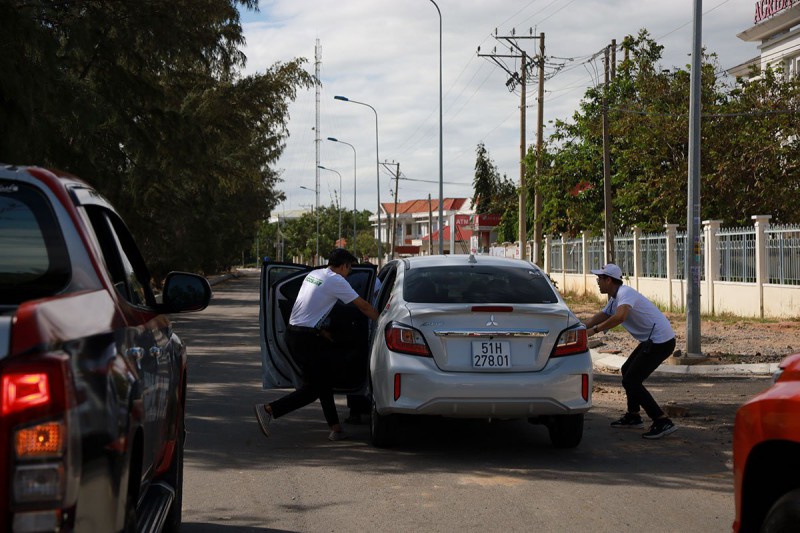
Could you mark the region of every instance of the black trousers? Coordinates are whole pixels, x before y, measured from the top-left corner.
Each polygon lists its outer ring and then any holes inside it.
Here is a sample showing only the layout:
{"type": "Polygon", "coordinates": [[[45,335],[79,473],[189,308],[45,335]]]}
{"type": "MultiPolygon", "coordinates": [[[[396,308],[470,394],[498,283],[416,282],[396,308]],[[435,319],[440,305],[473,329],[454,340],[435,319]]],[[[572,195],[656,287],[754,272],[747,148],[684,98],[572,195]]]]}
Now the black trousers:
{"type": "Polygon", "coordinates": [[[332,343],[317,334],[309,332],[297,332],[289,330],[287,340],[291,354],[303,373],[303,382],[301,387],[271,403],[273,417],[278,418],[295,410],[305,406],[319,399],[321,404],[326,421],[330,427],[340,422],[333,397],[333,385],[341,375],[343,370],[343,359],[341,354],[334,348],[332,343]]]}
{"type": "Polygon", "coordinates": [[[631,413],[637,413],[642,407],[649,417],[654,420],[665,413],[642,383],[650,376],[655,369],[673,353],[676,342],[674,338],[666,342],[660,343],[641,342],[633,351],[621,368],[623,386],[626,392],[627,400],[627,410],[631,413]]]}

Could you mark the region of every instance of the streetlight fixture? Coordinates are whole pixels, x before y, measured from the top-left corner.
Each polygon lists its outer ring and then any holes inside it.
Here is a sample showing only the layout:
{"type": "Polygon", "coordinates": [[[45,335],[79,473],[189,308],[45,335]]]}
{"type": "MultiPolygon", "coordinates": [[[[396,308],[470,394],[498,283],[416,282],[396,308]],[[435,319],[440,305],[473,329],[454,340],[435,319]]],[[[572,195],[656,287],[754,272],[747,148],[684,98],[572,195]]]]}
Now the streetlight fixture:
{"type": "Polygon", "coordinates": [[[378,149],[378,114],[374,107],[366,103],[352,100],[344,96],[334,96],[334,99],[361,105],[368,107],[374,112],[375,116],[376,148],[376,168],[377,190],[377,217],[378,239],[378,266],[381,267],[383,258],[382,249],[381,217],[380,214],[381,207],[380,198],[380,167],[378,149]]]}
{"type": "Polygon", "coordinates": [[[442,16],[439,7],[434,0],[429,0],[435,6],[439,16],[439,214],[439,227],[438,250],[439,255],[443,255],[443,142],[442,109],[442,16]]]}
{"type": "Polygon", "coordinates": [[[353,169],[354,171],[353,214],[353,255],[357,257],[357,242],[356,207],[356,190],[357,186],[356,171],[356,156],[356,149],[352,144],[339,140],[333,137],[328,137],[327,140],[350,146],[352,148],[354,155],[354,165],[353,169]]]}
{"type": "Polygon", "coordinates": [[[339,219],[338,240],[341,241],[342,237],[342,213],[341,206],[342,184],[342,178],[341,174],[337,171],[333,169],[327,168],[321,165],[316,166],[320,169],[329,171],[334,172],[339,176],[339,199],[337,202],[337,209],[339,213],[339,219]]]}

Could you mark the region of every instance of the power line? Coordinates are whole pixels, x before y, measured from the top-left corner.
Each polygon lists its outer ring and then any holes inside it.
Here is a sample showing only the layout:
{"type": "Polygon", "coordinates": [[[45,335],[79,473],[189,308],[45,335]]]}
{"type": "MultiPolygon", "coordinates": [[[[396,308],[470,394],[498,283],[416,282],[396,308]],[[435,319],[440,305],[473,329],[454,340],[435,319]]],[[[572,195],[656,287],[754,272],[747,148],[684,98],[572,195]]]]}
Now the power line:
{"type": "MultiPolygon", "coordinates": [[[[800,109],[795,110],[788,109],[784,110],[754,111],[747,112],[729,113],[704,113],[700,116],[704,118],[739,117],[790,114],[800,114],[800,109]]],[[[689,113],[659,113],[640,111],[621,108],[608,108],[611,110],[626,114],[645,116],[672,117],[686,117],[689,113]]]]}

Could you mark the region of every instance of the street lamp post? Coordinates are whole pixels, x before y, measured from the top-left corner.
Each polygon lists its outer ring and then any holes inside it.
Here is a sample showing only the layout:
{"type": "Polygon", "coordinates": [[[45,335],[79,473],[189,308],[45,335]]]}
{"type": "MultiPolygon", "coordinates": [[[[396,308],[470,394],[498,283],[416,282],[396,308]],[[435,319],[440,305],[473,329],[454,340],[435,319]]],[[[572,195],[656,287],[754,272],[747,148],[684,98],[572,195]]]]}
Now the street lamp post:
{"type": "Polygon", "coordinates": [[[355,147],[351,144],[337,139],[333,137],[328,137],[327,140],[347,145],[352,148],[354,155],[354,164],[353,168],[354,172],[353,211],[353,255],[357,258],[357,243],[356,204],[356,191],[357,187],[356,170],[356,163],[357,159],[355,147]]]}
{"type": "Polygon", "coordinates": [[[381,207],[380,198],[380,166],[379,159],[378,128],[378,114],[374,107],[366,103],[352,100],[344,96],[334,96],[334,99],[361,105],[368,107],[374,112],[375,116],[376,146],[376,168],[377,190],[377,217],[378,239],[378,266],[381,267],[383,258],[382,249],[381,217],[380,214],[381,207]]]}
{"type": "MultiPolygon", "coordinates": [[[[442,114],[442,18],[440,9],[434,0],[429,0],[435,6],[439,16],[439,210],[438,214],[439,218],[439,227],[438,250],[439,255],[443,255],[443,137],[442,114]]],[[[451,253],[455,252],[451,249],[451,253]]]]}
{"type": "Polygon", "coordinates": [[[339,177],[339,189],[337,205],[338,215],[339,220],[338,222],[339,226],[338,231],[338,240],[341,241],[342,237],[342,213],[341,206],[342,184],[342,178],[341,174],[337,171],[333,169],[327,168],[321,165],[317,165],[319,169],[335,172],[339,177]]]}

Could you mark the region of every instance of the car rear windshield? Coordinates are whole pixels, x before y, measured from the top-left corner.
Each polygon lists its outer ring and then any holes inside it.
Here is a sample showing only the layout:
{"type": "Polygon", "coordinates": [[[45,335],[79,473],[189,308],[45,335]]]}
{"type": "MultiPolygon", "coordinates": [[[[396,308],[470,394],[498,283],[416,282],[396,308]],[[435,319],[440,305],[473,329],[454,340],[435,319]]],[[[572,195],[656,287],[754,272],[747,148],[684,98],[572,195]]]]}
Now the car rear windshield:
{"type": "Polygon", "coordinates": [[[69,263],[65,243],[55,216],[47,199],[32,186],[6,180],[0,180],[0,304],[16,305],[24,301],[54,294],[66,285],[70,277],[69,263]]]}
{"type": "Polygon", "coordinates": [[[477,303],[546,304],[558,302],[558,298],[549,282],[540,271],[529,268],[471,265],[438,267],[414,268],[407,271],[404,277],[403,288],[404,299],[409,302],[428,303],[477,303]]]}

